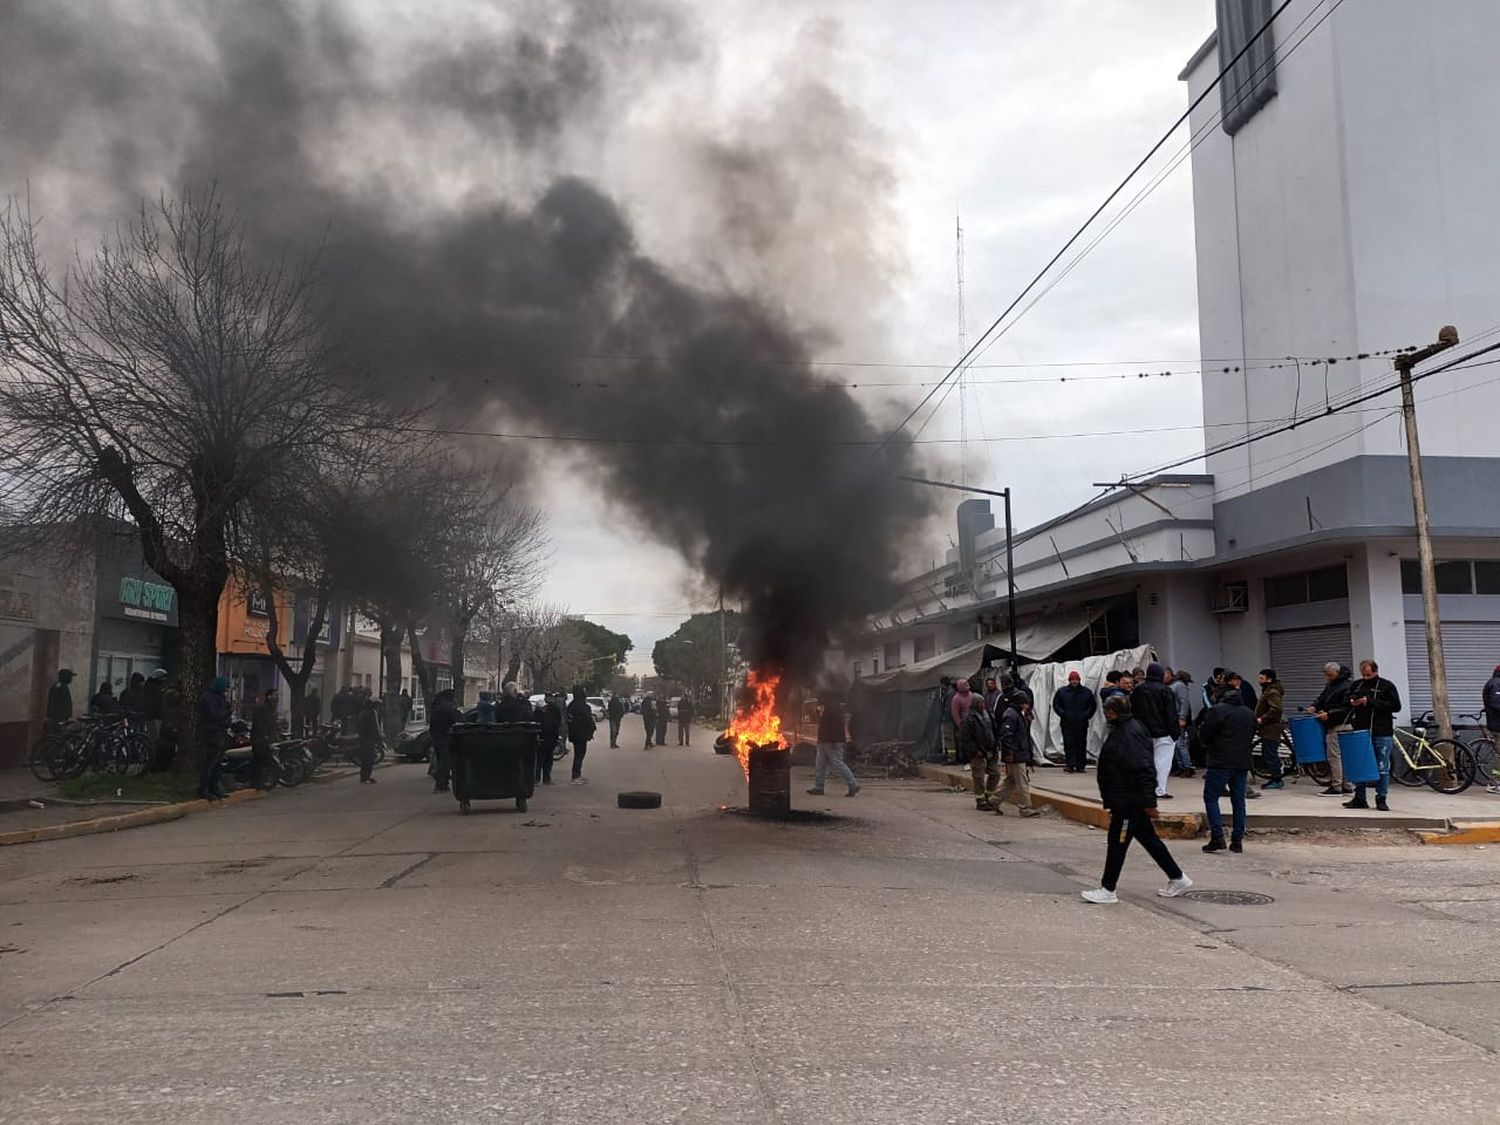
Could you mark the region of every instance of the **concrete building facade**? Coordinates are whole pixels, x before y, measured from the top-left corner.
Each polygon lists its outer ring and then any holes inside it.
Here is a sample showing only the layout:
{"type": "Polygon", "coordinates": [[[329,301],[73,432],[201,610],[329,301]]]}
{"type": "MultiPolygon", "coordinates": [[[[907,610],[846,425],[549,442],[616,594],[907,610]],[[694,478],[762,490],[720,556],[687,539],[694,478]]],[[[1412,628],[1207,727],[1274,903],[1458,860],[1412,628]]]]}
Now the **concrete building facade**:
{"type": "MultiPolygon", "coordinates": [[[[1390,351],[1430,343],[1444,324],[1456,325],[1464,341],[1453,358],[1500,339],[1500,225],[1489,221],[1500,170],[1491,108],[1500,102],[1500,7],[1486,0],[1368,0],[1342,5],[1296,0],[1193,116],[1193,176],[1206,473],[1157,472],[1017,536],[1014,573],[1022,622],[1053,621],[1043,644],[1078,623],[1072,638],[1047,655],[1059,660],[1143,642],[1180,668],[1232,667],[1247,675],[1274,665],[1287,682],[1290,705],[1311,701],[1324,661],[1375,658],[1416,714],[1430,704],[1410,487],[1401,421],[1390,351]]],[[[1455,713],[1476,711],[1479,687],[1500,658],[1500,409],[1500,370],[1487,355],[1417,382],[1418,414],[1436,550],[1450,688],[1455,713]]],[[[843,655],[855,677],[917,662],[981,635],[1004,634],[1004,545],[1001,531],[969,529],[961,518],[958,543],[942,566],[908,583],[903,602],[870,623],[869,633],[843,655]]],[[[1181,74],[1192,99],[1205,91],[1275,7],[1260,0],[1220,0],[1220,27],[1181,74]]]]}

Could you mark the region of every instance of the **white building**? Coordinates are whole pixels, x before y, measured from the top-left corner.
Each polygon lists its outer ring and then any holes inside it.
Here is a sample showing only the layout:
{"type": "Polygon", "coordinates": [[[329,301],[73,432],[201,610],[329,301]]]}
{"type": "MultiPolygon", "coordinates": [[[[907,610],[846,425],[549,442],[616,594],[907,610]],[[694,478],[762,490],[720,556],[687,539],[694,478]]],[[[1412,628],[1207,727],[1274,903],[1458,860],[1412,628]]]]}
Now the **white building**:
{"type": "MultiPolygon", "coordinates": [[[[1494,143],[1500,92],[1500,5],[1491,0],[1358,0],[1354,3],[1296,0],[1193,116],[1193,172],[1206,449],[1250,435],[1298,415],[1308,424],[1207,458],[1208,475],[1152,477],[1020,534],[1014,551],[1022,622],[1051,621],[1041,644],[1069,632],[1059,659],[1149,642],[1168,663],[1200,672],[1223,665],[1248,675],[1273,665],[1288,684],[1289,705],[1310,701],[1325,661],[1373,657],[1416,712],[1430,705],[1410,489],[1396,393],[1320,418],[1327,407],[1394,383],[1390,357],[1318,362],[1431,342],[1443,324],[1456,324],[1465,342],[1452,356],[1500,338],[1500,146],[1494,143]]],[[[1444,372],[1417,384],[1422,449],[1437,557],[1450,690],[1456,714],[1477,710],[1479,688],[1500,656],[1500,366],[1444,372]]],[[[910,582],[906,595],[846,657],[855,676],[913,663],[1004,627],[1004,543],[979,513],[943,566],[910,582]]],[[[1204,91],[1275,7],[1271,0],[1220,0],[1221,26],[1181,74],[1192,98],[1204,91]]]]}

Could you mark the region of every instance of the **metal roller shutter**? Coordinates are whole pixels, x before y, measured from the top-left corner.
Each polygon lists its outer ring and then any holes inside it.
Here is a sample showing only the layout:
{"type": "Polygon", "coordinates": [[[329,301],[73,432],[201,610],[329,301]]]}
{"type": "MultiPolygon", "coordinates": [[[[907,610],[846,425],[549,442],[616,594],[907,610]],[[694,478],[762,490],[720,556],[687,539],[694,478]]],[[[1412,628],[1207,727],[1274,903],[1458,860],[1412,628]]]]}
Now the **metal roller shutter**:
{"type": "MultiPolygon", "coordinates": [[[[1500,659],[1500,622],[1444,622],[1442,628],[1450,704],[1455,722],[1461,714],[1479,712],[1483,688],[1500,659]]],[[[1405,626],[1407,650],[1407,667],[1410,698],[1406,712],[1407,716],[1415,716],[1431,708],[1430,672],[1424,622],[1408,621],[1405,626]]]]}
{"type": "Polygon", "coordinates": [[[1351,632],[1348,624],[1269,633],[1271,664],[1285,688],[1285,711],[1289,716],[1314,701],[1327,683],[1322,668],[1330,661],[1337,661],[1352,668],[1353,661],[1351,632]]]}

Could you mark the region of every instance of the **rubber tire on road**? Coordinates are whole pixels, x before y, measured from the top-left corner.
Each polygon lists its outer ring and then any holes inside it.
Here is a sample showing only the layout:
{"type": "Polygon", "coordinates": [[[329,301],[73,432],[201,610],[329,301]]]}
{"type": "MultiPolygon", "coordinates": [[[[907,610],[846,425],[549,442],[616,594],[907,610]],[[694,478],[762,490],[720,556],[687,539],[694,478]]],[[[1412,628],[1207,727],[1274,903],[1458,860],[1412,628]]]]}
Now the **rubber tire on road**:
{"type": "Polygon", "coordinates": [[[656,809],[661,807],[662,799],[660,792],[646,791],[626,791],[619,794],[617,798],[617,806],[623,809],[656,809]]]}

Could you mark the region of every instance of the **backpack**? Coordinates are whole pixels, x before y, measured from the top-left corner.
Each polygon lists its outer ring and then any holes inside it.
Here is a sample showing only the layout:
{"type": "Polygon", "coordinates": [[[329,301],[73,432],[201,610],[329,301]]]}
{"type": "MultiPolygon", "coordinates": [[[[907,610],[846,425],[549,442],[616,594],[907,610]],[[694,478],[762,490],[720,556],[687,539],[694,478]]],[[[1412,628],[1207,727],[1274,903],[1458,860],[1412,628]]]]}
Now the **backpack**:
{"type": "Polygon", "coordinates": [[[976,706],[971,708],[965,719],[964,731],[970,745],[987,754],[993,752],[996,747],[994,732],[986,712],[976,706]]]}

